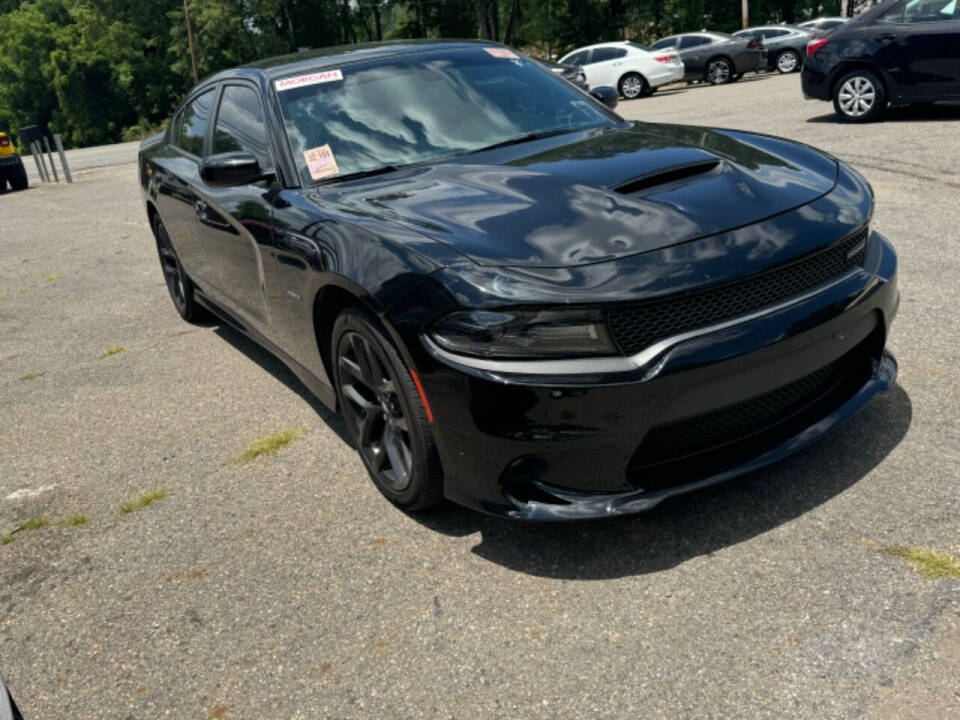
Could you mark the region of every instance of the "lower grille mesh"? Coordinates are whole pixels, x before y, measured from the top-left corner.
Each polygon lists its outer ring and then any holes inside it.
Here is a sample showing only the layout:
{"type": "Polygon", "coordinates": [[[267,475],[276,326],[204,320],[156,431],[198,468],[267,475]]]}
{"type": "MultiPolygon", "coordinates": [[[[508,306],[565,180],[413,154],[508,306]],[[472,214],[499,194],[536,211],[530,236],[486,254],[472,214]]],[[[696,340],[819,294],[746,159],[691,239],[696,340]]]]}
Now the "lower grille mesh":
{"type": "Polygon", "coordinates": [[[633,355],[660,340],[691,330],[725,321],[780,302],[801,294],[864,263],[868,230],[864,229],[809,256],[767,272],[716,288],[613,309],[608,312],[608,327],[620,350],[627,355],[633,355]]]}
{"type": "Polygon", "coordinates": [[[808,407],[826,394],[860,365],[846,355],[817,371],[783,387],[740,404],[687,420],[655,427],[648,433],[630,463],[631,467],[645,466],[668,460],[672,460],[740,440],[767,429],[788,418],[794,413],[808,407]]]}

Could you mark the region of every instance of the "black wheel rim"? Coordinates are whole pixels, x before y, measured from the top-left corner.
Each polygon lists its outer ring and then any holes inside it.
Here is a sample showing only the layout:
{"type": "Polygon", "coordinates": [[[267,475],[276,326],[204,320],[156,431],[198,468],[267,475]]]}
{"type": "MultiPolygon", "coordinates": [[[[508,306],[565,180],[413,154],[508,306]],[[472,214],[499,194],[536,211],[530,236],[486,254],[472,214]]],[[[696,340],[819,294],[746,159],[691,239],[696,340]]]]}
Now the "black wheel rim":
{"type": "Polygon", "coordinates": [[[387,367],[386,360],[375,345],[356,332],[347,332],[340,339],[338,353],[338,367],[344,415],[362,456],[381,484],[394,492],[402,492],[410,485],[413,456],[412,452],[409,422],[402,403],[398,386],[387,367]]]}
{"type": "Polygon", "coordinates": [[[182,270],[167,233],[162,223],[158,223],[157,230],[157,244],[161,265],[169,292],[176,306],[181,309],[186,306],[186,289],[182,270]]]}

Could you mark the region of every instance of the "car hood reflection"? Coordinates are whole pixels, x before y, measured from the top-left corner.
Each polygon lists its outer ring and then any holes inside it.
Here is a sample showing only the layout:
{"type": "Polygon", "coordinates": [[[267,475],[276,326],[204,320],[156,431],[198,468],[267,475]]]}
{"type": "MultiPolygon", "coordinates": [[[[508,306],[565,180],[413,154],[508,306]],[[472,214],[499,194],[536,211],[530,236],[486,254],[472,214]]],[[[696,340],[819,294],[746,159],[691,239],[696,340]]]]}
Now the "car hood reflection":
{"type": "Polygon", "coordinates": [[[830,191],[836,184],[838,169],[836,160],[797,143],[746,133],[679,126],[635,124],[628,129],[584,132],[470,156],[455,161],[413,168],[359,182],[320,188],[312,197],[321,204],[333,202],[388,221],[401,223],[451,246],[481,265],[545,267],[575,267],[669,247],[754,223],[805,205],[830,191]]]}

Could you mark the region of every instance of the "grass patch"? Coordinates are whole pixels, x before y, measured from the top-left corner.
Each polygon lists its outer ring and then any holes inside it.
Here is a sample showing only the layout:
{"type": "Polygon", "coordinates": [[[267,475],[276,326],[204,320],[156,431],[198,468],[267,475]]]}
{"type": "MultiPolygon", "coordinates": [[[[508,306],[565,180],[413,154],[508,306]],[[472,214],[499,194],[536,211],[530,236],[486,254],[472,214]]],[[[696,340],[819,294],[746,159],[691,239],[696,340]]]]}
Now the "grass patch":
{"type": "Polygon", "coordinates": [[[34,290],[33,286],[28,286],[20,289],[19,292],[20,295],[24,295],[28,294],[34,290]]]}
{"type": "Polygon", "coordinates": [[[47,521],[42,517],[40,518],[32,518],[26,521],[17,528],[17,531],[28,531],[40,529],[47,525],[47,521]]]}
{"type": "Polygon", "coordinates": [[[300,427],[301,428],[288,428],[276,433],[260,438],[252,443],[236,457],[235,461],[240,464],[248,463],[262,456],[273,455],[306,433],[308,429],[300,427]]]}
{"type": "Polygon", "coordinates": [[[166,489],[155,489],[144,492],[134,500],[121,506],[119,510],[120,514],[129,514],[143,509],[156,502],[168,497],[173,493],[166,489]]]}
{"type": "Polygon", "coordinates": [[[46,374],[43,372],[37,372],[35,373],[29,373],[24,375],[20,377],[20,381],[24,382],[40,378],[46,374]]]}
{"type": "Polygon", "coordinates": [[[77,527],[85,525],[90,522],[89,516],[82,514],[75,514],[64,519],[60,524],[64,527],[77,527]]]}
{"type": "Polygon", "coordinates": [[[103,359],[105,358],[123,353],[127,349],[123,346],[114,346],[106,350],[100,355],[99,359],[103,359]]]}
{"type": "Polygon", "coordinates": [[[55,273],[50,275],[45,278],[45,282],[50,283],[54,283],[62,278],[62,273],[55,273]]]}
{"type": "Polygon", "coordinates": [[[5,545],[13,543],[15,541],[15,537],[11,534],[0,535],[0,545],[5,545]]]}
{"type": "Polygon", "coordinates": [[[916,571],[928,578],[960,578],[960,559],[949,553],[927,548],[915,548],[897,544],[889,544],[882,549],[890,555],[902,558],[908,562],[916,571]]]}

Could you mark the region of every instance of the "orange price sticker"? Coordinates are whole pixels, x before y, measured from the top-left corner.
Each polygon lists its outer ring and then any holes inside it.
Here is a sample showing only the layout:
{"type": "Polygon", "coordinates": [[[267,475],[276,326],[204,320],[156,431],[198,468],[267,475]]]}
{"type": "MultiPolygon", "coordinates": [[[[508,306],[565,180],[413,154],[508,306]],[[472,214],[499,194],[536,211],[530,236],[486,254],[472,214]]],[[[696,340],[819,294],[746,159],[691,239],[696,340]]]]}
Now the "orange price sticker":
{"type": "Polygon", "coordinates": [[[328,143],[324,145],[304,151],[304,158],[311,176],[315,180],[319,180],[339,174],[339,169],[335,157],[328,143]]]}

